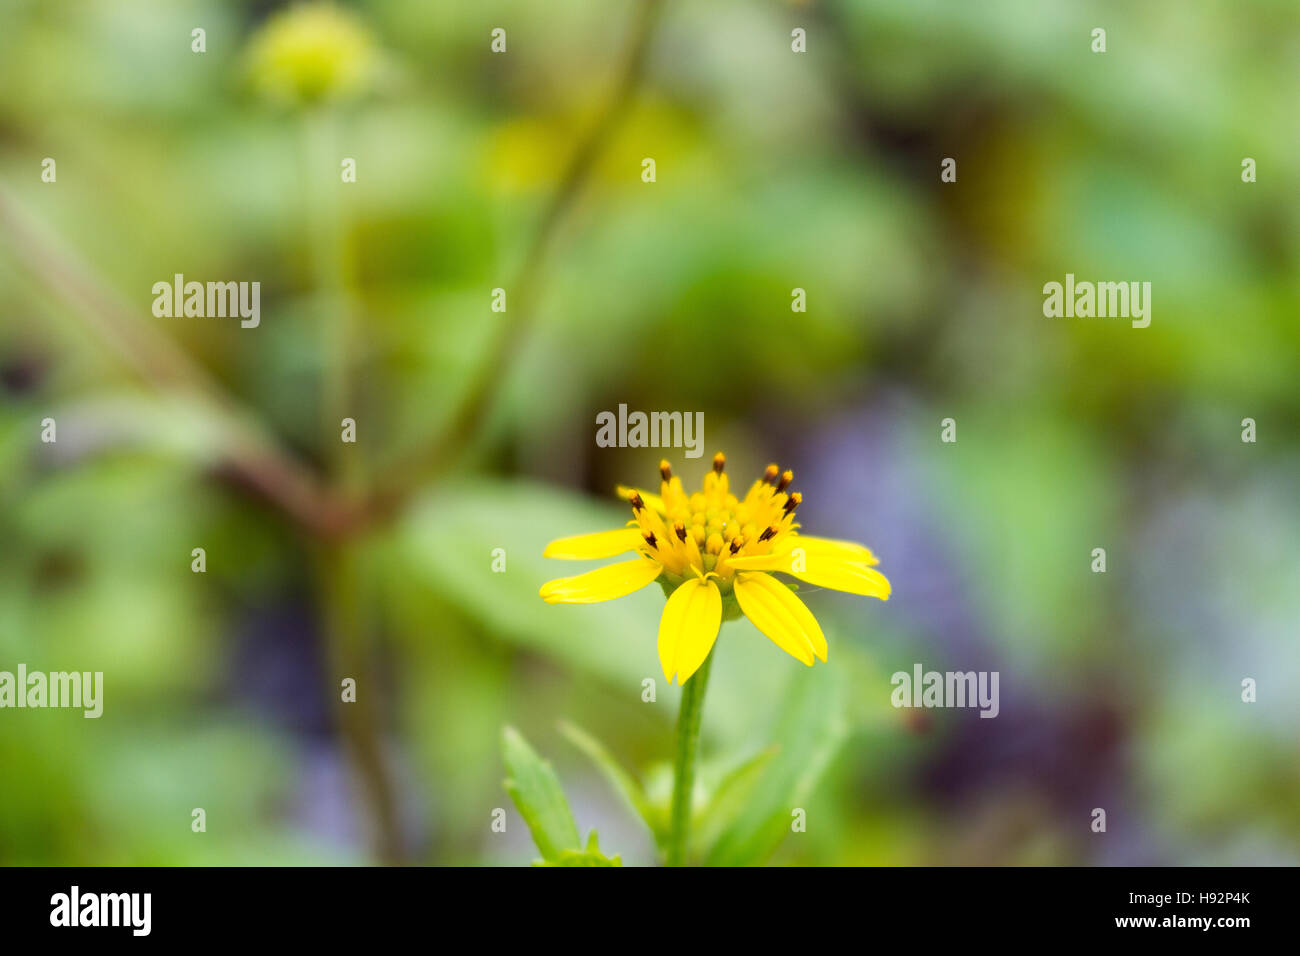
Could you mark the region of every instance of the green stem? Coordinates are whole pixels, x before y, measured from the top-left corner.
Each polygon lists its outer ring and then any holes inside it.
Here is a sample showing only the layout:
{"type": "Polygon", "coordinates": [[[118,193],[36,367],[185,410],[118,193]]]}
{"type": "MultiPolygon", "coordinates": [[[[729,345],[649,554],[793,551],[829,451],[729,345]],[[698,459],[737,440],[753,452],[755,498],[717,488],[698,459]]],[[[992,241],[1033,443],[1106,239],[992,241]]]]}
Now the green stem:
{"type": "Polygon", "coordinates": [[[394,468],[375,493],[370,508],[381,517],[389,514],[427,481],[440,476],[482,431],[483,422],[503,392],[502,383],[526,338],[540,298],[544,266],[571,209],[576,205],[601,156],[629,114],[648,65],[651,45],[665,6],[665,0],[640,0],[624,53],[622,70],[611,84],[611,93],[583,139],[579,142],[542,213],[540,223],[523,254],[522,264],[509,287],[510,304],[485,358],[477,368],[441,433],[424,442],[413,460],[394,468]]]}
{"type": "Polygon", "coordinates": [[[322,543],[318,552],[318,586],[323,610],[327,657],[332,674],[326,688],[339,719],[339,730],[359,782],[359,797],[372,822],[371,836],[376,860],[389,865],[404,863],[404,846],[398,807],[398,796],[383,749],[382,717],[376,704],[383,692],[373,671],[359,589],[361,572],[356,543],[352,541],[322,543]],[[348,677],[355,680],[356,693],[354,701],[341,702],[341,679],[348,677]]]}
{"type": "Polygon", "coordinates": [[[667,851],[667,864],[672,867],[685,865],[690,832],[696,761],[701,722],[702,708],[712,663],[712,651],[702,665],[683,687],[676,733],[676,749],[670,835],[667,851]]]}

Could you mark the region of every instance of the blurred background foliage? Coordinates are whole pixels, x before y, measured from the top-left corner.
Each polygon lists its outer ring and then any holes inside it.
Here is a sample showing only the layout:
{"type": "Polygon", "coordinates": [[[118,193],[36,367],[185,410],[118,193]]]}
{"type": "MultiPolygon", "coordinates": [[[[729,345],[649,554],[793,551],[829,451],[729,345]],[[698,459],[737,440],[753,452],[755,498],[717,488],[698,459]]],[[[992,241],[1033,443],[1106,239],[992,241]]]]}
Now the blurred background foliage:
{"type": "MultiPolygon", "coordinates": [[[[711,822],[712,863],[1296,863],[1300,857],[1300,497],[1299,6],[1290,0],[1233,3],[863,0],[665,2],[657,18],[638,3],[389,0],[341,5],[286,41],[278,2],[3,0],[0,10],[0,669],[104,670],[105,712],[0,711],[0,861],[7,863],[525,863],[537,855],[521,822],[492,834],[491,811],[506,806],[500,728],[513,724],[555,764],[578,822],[627,864],[652,861],[650,837],[558,723],[571,720],[662,793],[679,690],[659,683],[656,703],[641,702],[642,679],[657,678],[658,589],[594,607],[544,607],[536,587],[568,569],[539,557],[546,540],[623,522],[613,486],[651,482],[659,451],[595,447],[595,414],[607,409],[704,411],[706,455],[724,448],[737,478],[775,461],[794,468],[809,531],[869,542],[896,589],[889,604],[810,592],[831,643],[830,664],[799,668],[743,621],[724,627],[705,715],[706,784],[777,744],[728,820],[711,822]],[[1001,672],[1001,715],[892,709],[888,675],[913,666],[1001,672]],[[1082,279],[1151,281],[1153,324],[1042,317],[1041,287],[1070,271],[1082,279]],[[261,281],[262,324],[151,316],[153,282],[186,278],[261,281]],[[633,96],[610,99],[641,29],[649,45],[633,96]],[[570,196],[555,204],[585,142],[594,148],[570,196]],[[358,704],[338,703],[341,676],[359,678],[358,704]],[[343,415],[357,419],[357,445],[337,441],[343,415]],[[1108,809],[1108,834],[1089,832],[1091,808],[1108,809]],[[807,833],[788,834],[792,806],[807,810],[807,833]],[[1093,547],[1107,548],[1108,573],[1089,573],[1093,547]],[[340,158],[356,158],[357,183],[340,184],[340,158]],[[57,418],[58,444],[39,443],[44,417],[57,418]],[[807,289],[808,313],[790,313],[791,288],[807,289]],[[1259,703],[1240,702],[1242,678],[1259,681],[1259,703]],[[793,27],[807,29],[808,54],[790,53],[793,27]],[[958,182],[938,182],[945,156],[958,159],[958,182]],[[507,29],[508,53],[489,52],[492,28],[507,29]],[[958,443],[938,442],[944,417],[958,421],[958,443]],[[40,182],[42,158],[57,159],[57,184],[40,182]],[[494,287],[511,296],[504,316],[488,308],[494,287]],[[642,157],[656,158],[658,182],[640,182],[642,157]],[[1258,421],[1258,444],[1239,440],[1244,417],[1258,421]],[[1095,26],[1108,30],[1108,53],[1089,50],[1095,26]],[[1259,182],[1240,181],[1245,156],[1258,160],[1259,182]],[[190,573],[191,548],[202,546],[208,573],[190,573]],[[193,807],[206,808],[207,833],[190,832],[193,807]],[[192,28],[205,28],[207,53],[191,53],[192,28]]],[[[703,467],[669,453],[690,485],[703,467]]]]}

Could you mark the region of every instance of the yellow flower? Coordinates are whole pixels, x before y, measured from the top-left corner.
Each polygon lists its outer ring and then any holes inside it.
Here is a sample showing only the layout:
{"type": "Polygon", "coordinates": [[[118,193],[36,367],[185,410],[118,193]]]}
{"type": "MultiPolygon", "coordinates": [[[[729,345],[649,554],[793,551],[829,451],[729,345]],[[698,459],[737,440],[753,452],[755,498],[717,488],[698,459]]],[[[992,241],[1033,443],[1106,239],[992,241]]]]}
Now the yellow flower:
{"type": "Polygon", "coordinates": [[[253,40],[248,54],[255,86],[271,100],[288,105],[309,104],[347,98],[364,90],[375,66],[376,56],[372,36],[354,15],[330,3],[295,5],[269,19],[253,40]]]}
{"type": "Polygon", "coordinates": [[[623,596],[658,580],[668,596],[659,626],[658,651],[666,679],[685,683],[708,657],[724,617],[744,616],[783,650],[808,665],[827,658],[827,642],[814,616],[800,599],[772,573],[786,573],[808,584],[888,600],[891,584],[874,566],[880,563],[870,550],[861,544],[799,534],[795,512],[801,500],[800,492],[787,492],[794,475],[771,464],[741,500],[730,492],[724,456],[718,453],[700,491],[688,495],[666,461],[661,462],[660,494],[620,487],[619,494],[631,502],[634,518],[625,528],[560,539],[548,544],[544,556],[568,559],[598,559],[633,552],[637,558],[543,584],[539,595],[549,603],[593,603],[623,596]]]}

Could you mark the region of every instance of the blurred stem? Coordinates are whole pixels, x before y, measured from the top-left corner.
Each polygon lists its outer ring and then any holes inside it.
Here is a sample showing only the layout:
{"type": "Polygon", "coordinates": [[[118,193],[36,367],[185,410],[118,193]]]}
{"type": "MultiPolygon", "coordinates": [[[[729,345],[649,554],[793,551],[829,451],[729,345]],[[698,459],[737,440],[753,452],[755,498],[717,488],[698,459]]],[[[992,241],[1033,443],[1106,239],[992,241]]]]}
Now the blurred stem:
{"type": "Polygon", "coordinates": [[[622,59],[623,64],[610,95],[587,132],[576,147],[526,249],[520,269],[509,289],[511,303],[485,360],[481,363],[445,429],[418,459],[391,471],[401,478],[378,491],[372,510],[379,516],[386,515],[426,481],[446,470],[468,445],[491,411],[493,400],[503,392],[506,375],[536,311],[541,272],[560,227],[589,177],[595,163],[625,118],[643,78],[650,45],[666,0],[640,0],[622,59]]]}
{"type": "Polygon", "coordinates": [[[711,650],[704,662],[683,687],[676,733],[676,746],[669,840],[667,850],[667,865],[680,866],[685,864],[689,844],[695,774],[703,703],[711,670],[712,656],[711,650]]]}
{"type": "Polygon", "coordinates": [[[317,578],[327,640],[329,664],[335,679],[329,693],[340,695],[331,702],[340,712],[339,725],[349,754],[356,769],[364,800],[373,823],[372,842],[376,858],[384,864],[400,864],[403,860],[403,847],[395,792],[387,772],[376,702],[380,694],[377,681],[372,676],[369,649],[360,607],[356,547],[352,542],[333,542],[320,545],[317,578]],[[355,680],[355,701],[341,701],[341,683],[346,677],[355,680]]]}
{"type": "Polygon", "coordinates": [[[31,218],[8,192],[0,187],[0,240],[40,285],[69,306],[68,315],[88,328],[101,351],[116,356],[138,378],[164,395],[196,396],[224,427],[226,442],[222,455],[232,469],[267,499],[314,533],[326,538],[358,523],[355,510],[334,498],[303,463],[276,441],[259,420],[166,333],[157,322],[141,321],[138,310],[125,306],[84,258],[31,218]]]}
{"type": "Polygon", "coordinates": [[[340,194],[342,180],[330,182],[339,161],[334,113],[324,108],[305,113],[301,121],[304,198],[304,220],[317,300],[315,313],[319,316],[322,429],[330,452],[325,456],[336,490],[354,490],[359,472],[353,449],[338,439],[343,417],[358,418],[352,404],[352,272],[340,194]]]}
{"type": "MultiPolygon", "coordinates": [[[[362,492],[358,444],[342,442],[342,419],[359,417],[352,405],[352,280],[351,261],[341,199],[342,179],[332,180],[339,163],[335,114],[326,108],[308,112],[300,119],[305,236],[313,269],[320,340],[320,398],[325,462],[333,491],[345,501],[362,492]]],[[[356,700],[341,703],[341,729],[373,825],[375,854],[380,863],[401,863],[403,851],[396,796],[384,750],[382,720],[374,703],[380,696],[379,682],[371,673],[371,631],[362,613],[357,535],[349,535],[324,545],[323,573],[319,577],[320,602],[324,611],[327,652],[336,682],[347,676],[356,680],[356,700]]]]}

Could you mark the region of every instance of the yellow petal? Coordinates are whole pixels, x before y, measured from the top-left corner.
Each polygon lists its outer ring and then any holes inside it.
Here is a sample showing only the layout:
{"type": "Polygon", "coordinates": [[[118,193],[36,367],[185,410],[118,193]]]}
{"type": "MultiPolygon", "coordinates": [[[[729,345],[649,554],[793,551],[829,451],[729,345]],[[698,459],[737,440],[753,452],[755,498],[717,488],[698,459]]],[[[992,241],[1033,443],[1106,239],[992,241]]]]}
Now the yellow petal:
{"type": "Polygon", "coordinates": [[[865,596],[870,596],[888,600],[892,590],[890,583],[886,577],[878,571],[864,564],[853,562],[843,562],[836,564],[822,562],[814,565],[811,561],[807,570],[789,572],[802,581],[813,585],[865,596]]]}
{"type": "Polygon", "coordinates": [[[728,565],[736,570],[774,571],[795,574],[794,568],[801,563],[803,567],[813,573],[832,571],[844,564],[875,565],[879,563],[878,559],[867,547],[851,542],[800,535],[782,542],[781,546],[767,555],[732,557],[728,559],[728,565]]]}
{"type": "Polygon", "coordinates": [[[767,555],[727,557],[727,566],[739,571],[762,571],[766,572],[777,571],[791,573],[792,558],[789,552],[774,552],[767,555]]]}
{"type": "Polygon", "coordinates": [[[856,542],[810,536],[801,533],[789,539],[785,546],[786,550],[802,547],[806,553],[816,553],[830,558],[874,565],[879,564],[879,560],[869,548],[856,542]]]}
{"type": "Polygon", "coordinates": [[[645,543],[638,528],[620,528],[620,529],[568,537],[553,541],[545,547],[544,557],[566,559],[598,559],[611,557],[635,550],[645,543]]]}
{"type": "Polygon", "coordinates": [[[647,507],[662,515],[666,513],[664,502],[660,496],[641,489],[632,488],[624,486],[617,486],[617,492],[624,500],[630,500],[633,495],[639,495],[647,507]]]}
{"type": "Polygon", "coordinates": [[[785,651],[811,667],[815,655],[825,662],[828,649],[826,640],[814,616],[789,588],[768,574],[761,572],[746,572],[736,575],[735,592],[741,609],[755,626],[785,651]]]}
{"type": "Polygon", "coordinates": [[[684,684],[704,662],[713,646],[721,623],[722,606],[720,590],[711,579],[697,578],[680,585],[668,599],[661,617],[658,640],[658,651],[665,676],[671,684],[674,672],[680,684],[684,684]]]}
{"type": "Polygon", "coordinates": [[[548,603],[588,604],[614,599],[636,591],[654,581],[662,570],[658,562],[643,557],[635,560],[607,566],[575,576],[557,579],[544,584],[538,593],[548,603]]]}

